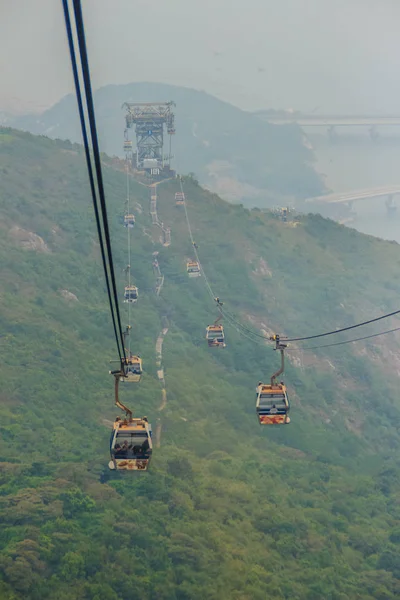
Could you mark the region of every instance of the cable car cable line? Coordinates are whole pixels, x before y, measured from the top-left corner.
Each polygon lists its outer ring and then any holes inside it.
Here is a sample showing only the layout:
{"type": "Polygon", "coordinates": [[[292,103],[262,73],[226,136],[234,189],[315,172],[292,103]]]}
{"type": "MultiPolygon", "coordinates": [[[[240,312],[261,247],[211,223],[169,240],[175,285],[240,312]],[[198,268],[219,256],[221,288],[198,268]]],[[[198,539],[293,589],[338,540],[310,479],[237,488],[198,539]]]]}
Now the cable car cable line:
{"type": "Polygon", "coordinates": [[[304,341],[324,337],[335,334],[340,333],[364,326],[381,320],[389,318],[398,314],[400,314],[400,310],[397,310],[390,313],[385,314],[375,318],[359,323],[353,325],[330,331],[321,334],[303,337],[293,338],[288,338],[285,340],[289,342],[300,341],[304,341]]]}
{"type": "Polygon", "coordinates": [[[368,339],[377,337],[398,331],[400,331],[400,327],[399,327],[381,332],[374,334],[353,339],[334,343],[330,344],[322,345],[311,347],[304,347],[298,349],[300,350],[310,350],[322,348],[326,348],[356,342],[368,339]]]}
{"type": "MultiPolygon", "coordinates": [[[[127,272],[128,286],[129,294],[131,294],[131,232],[131,228],[128,224],[127,230],[128,258],[127,268],[127,272]]],[[[130,192],[129,169],[129,162],[128,153],[126,153],[126,171],[127,177],[126,181],[127,205],[127,214],[130,215],[130,192]]],[[[128,304],[128,332],[131,328],[131,302],[129,297],[128,304]]],[[[131,337],[132,336],[128,335],[128,355],[131,356],[131,337]]],[[[137,289],[136,294],[137,296],[137,289]]]]}
{"type": "Polygon", "coordinates": [[[235,319],[231,313],[222,308],[223,303],[220,303],[219,298],[214,293],[205,272],[199,257],[197,244],[195,243],[189,218],[187,207],[186,198],[183,189],[182,178],[179,177],[180,188],[183,199],[184,197],[183,204],[189,235],[195,256],[198,263],[209,293],[213,301],[217,303],[220,313],[231,323],[238,333],[240,333],[249,339],[254,343],[255,342],[262,343],[250,336],[257,336],[269,341],[270,339],[255,332],[243,326],[240,322],[235,319]],[[238,327],[245,329],[249,333],[246,335],[245,331],[240,331],[238,327]]]}
{"type": "Polygon", "coordinates": [[[97,189],[99,194],[103,231],[101,225],[100,216],[90,149],[85,117],[82,92],[78,69],[77,54],[72,29],[68,0],[62,0],[69,49],[79,113],[90,186],[102,259],[103,268],[105,276],[110,309],[119,358],[121,363],[126,359],[116,286],[106,207],[99,149],[90,79],[90,74],[87,55],[81,6],[79,0],[73,0],[76,34],[77,36],[82,78],[84,83],[87,110],[91,136],[97,183],[97,189]]]}
{"type": "MultiPolygon", "coordinates": [[[[93,153],[96,171],[100,202],[103,219],[103,224],[108,255],[117,320],[121,340],[123,343],[123,337],[115,275],[112,253],[105,196],[100,154],[95,117],[94,105],[85,36],[81,3],[81,0],[73,0],[76,25],[80,54],[81,64],[86,96],[89,123],[90,127],[93,149],[93,153]]],[[[124,356],[126,351],[123,351],[124,356]]]]}
{"type": "MultiPolygon", "coordinates": [[[[400,314],[400,310],[397,310],[390,313],[385,314],[375,318],[356,324],[346,327],[310,336],[294,338],[284,338],[286,342],[304,341],[324,337],[335,334],[354,329],[360,327],[400,314]]],[[[250,329],[241,323],[236,319],[232,313],[228,313],[227,309],[221,309],[227,317],[229,316],[233,320],[244,330],[259,338],[269,341],[269,337],[258,333],[250,329]]]]}
{"type": "MultiPolygon", "coordinates": [[[[194,240],[190,223],[187,209],[186,200],[184,200],[183,203],[185,215],[189,233],[190,238],[195,256],[198,263],[209,293],[212,299],[215,301],[216,297],[214,294],[210,284],[202,266],[197,250],[197,245],[194,240]]],[[[184,195],[182,181],[182,177],[179,178],[181,193],[184,195]]]]}

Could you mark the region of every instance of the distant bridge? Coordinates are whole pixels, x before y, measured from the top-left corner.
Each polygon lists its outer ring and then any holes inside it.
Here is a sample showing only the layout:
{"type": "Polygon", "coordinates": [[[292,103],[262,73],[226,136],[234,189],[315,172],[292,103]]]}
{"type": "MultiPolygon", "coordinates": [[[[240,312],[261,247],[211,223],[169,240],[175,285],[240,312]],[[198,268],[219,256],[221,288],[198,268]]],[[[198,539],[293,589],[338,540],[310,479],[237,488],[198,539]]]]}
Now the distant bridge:
{"type": "Polygon", "coordinates": [[[281,125],[295,123],[302,127],[319,127],[323,126],[328,127],[345,126],[350,127],[361,126],[366,127],[389,126],[400,126],[400,116],[364,115],[307,115],[299,113],[274,114],[267,111],[258,111],[253,114],[272,124],[281,125]]]}
{"type": "Polygon", "coordinates": [[[385,197],[391,198],[393,195],[400,194],[400,184],[393,185],[376,188],[366,189],[349,192],[334,193],[306,199],[305,202],[309,203],[342,204],[350,204],[355,201],[365,200],[371,198],[385,197]]]}

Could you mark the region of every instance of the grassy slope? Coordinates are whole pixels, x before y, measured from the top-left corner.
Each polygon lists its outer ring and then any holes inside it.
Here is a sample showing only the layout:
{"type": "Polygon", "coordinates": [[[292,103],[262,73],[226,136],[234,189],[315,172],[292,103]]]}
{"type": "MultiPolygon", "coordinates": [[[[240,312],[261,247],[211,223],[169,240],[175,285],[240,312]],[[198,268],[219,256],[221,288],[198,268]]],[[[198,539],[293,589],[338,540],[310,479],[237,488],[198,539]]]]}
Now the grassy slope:
{"type": "MultiPolygon", "coordinates": [[[[200,599],[358,599],[394,598],[398,594],[399,480],[397,459],[399,412],[396,367],[397,339],[310,353],[299,368],[298,355],[292,351],[286,377],[293,404],[291,427],[275,430],[258,428],[254,412],[255,385],[260,378],[267,378],[279,359],[268,346],[255,345],[227,325],[228,349],[214,353],[204,348],[204,329],[215,314],[202,280],[187,280],[184,260],[192,254],[183,213],[174,207],[175,180],[159,189],[159,217],[172,227],[172,246],[166,250],[142,233],[150,230],[147,189],[132,181],[133,196],[144,207],[134,231],[133,254],[135,280],[140,290],[140,302],[134,307],[133,348],[143,356],[146,373],[140,386],[124,388],[124,398],[140,414],[148,414],[154,425],[162,418],[162,447],[155,452],[151,472],[139,477],[110,476],[107,467],[108,420],[115,416],[108,366],[114,347],[82,153],[80,147],[5,130],[0,137],[1,211],[0,251],[2,268],[0,313],[1,431],[0,562],[3,575],[1,599],[200,599]],[[160,415],[161,394],[155,368],[155,341],[165,314],[171,325],[163,345],[169,403],[160,415]],[[151,253],[156,250],[167,281],[160,299],[152,291],[151,253]],[[23,249],[15,225],[42,237],[50,252],[23,249]],[[75,293],[79,301],[63,299],[60,289],[75,293]]],[[[288,227],[266,214],[229,205],[189,181],[184,183],[195,237],[212,286],[232,312],[286,334],[308,334],[397,308],[400,246],[368,238],[318,217],[305,217],[297,228],[288,227]],[[273,277],[260,271],[266,263],[273,277]]],[[[105,179],[117,273],[122,288],[126,236],[119,222],[125,197],[125,175],[105,166],[105,179]]]]}

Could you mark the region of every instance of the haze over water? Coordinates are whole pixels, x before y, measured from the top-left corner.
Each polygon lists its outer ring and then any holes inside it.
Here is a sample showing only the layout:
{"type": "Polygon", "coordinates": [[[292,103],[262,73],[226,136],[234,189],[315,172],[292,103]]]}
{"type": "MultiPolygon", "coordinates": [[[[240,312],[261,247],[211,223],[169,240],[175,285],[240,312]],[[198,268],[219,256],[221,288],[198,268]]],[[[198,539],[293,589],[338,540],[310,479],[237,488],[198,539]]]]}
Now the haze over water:
{"type": "MultiPolygon", "coordinates": [[[[352,130],[345,134],[339,130],[339,139],[334,143],[330,142],[327,134],[307,131],[308,138],[313,147],[317,160],[315,167],[319,173],[324,174],[327,187],[334,192],[347,191],[384,186],[392,184],[400,184],[400,127],[397,131],[383,132],[380,140],[374,143],[370,140],[367,128],[361,132],[352,130]]],[[[356,214],[354,221],[348,225],[362,232],[390,240],[394,240],[400,243],[400,196],[394,198],[394,202],[398,207],[397,213],[389,217],[386,210],[385,202],[386,198],[378,198],[359,201],[353,203],[353,210],[356,214]]]]}

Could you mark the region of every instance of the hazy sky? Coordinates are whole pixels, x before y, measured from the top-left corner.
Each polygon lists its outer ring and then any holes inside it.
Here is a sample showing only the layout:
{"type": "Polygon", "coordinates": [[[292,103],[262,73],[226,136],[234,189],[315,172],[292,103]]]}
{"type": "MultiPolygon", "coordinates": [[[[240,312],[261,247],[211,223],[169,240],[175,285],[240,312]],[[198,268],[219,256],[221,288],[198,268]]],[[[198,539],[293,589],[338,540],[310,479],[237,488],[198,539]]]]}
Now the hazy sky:
{"type": "MultiPolygon", "coordinates": [[[[109,83],[124,83],[147,80],[176,84],[204,90],[245,109],[273,108],[293,108],[324,113],[331,111],[365,112],[372,111],[400,113],[400,2],[396,0],[83,0],[83,5],[93,83],[96,88],[109,83]]],[[[61,0],[0,0],[0,109],[30,110],[51,105],[73,89],[64,28],[61,0]]]]}

